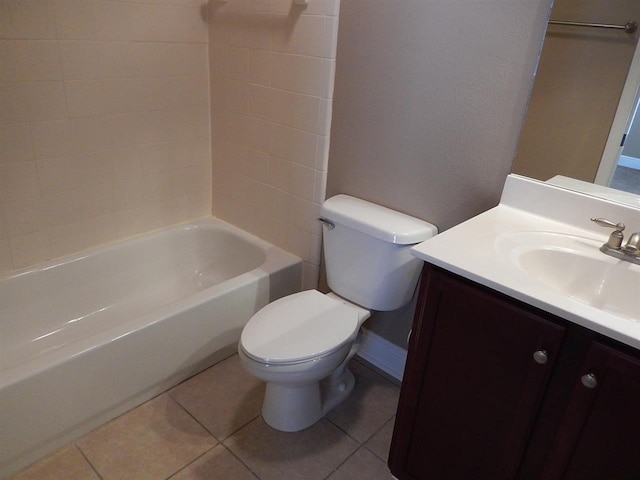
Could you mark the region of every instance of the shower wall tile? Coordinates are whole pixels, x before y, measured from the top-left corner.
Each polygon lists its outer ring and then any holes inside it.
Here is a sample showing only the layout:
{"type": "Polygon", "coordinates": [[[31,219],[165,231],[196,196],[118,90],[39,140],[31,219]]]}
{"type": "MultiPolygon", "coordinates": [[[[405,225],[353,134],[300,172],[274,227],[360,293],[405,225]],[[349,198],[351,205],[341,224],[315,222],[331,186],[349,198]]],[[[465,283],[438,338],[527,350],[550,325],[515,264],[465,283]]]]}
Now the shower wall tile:
{"type": "Polygon", "coordinates": [[[63,119],[66,115],[64,90],[62,82],[10,82],[8,83],[0,83],[0,103],[3,107],[0,111],[0,124],[11,124],[63,119]]]}
{"type": "Polygon", "coordinates": [[[66,120],[33,123],[28,126],[30,131],[31,143],[36,159],[42,159],[53,158],[72,154],[69,122],[66,120]]]}
{"type": "Polygon", "coordinates": [[[274,156],[269,156],[269,176],[266,183],[273,187],[284,191],[288,191],[290,187],[292,174],[291,162],[274,156]]]}
{"type": "Polygon", "coordinates": [[[29,82],[59,80],[62,78],[58,52],[57,42],[48,40],[0,40],[0,82],[29,82]]]}
{"type": "Polygon", "coordinates": [[[33,197],[39,195],[39,187],[37,171],[35,162],[21,162],[19,163],[12,163],[4,165],[0,165],[0,204],[21,200],[33,197]]]}
{"type": "Polygon", "coordinates": [[[55,38],[56,32],[56,26],[54,14],[54,3],[50,0],[3,0],[0,4],[0,38],[5,39],[10,38],[33,39],[50,39],[55,38]]]}
{"type": "Polygon", "coordinates": [[[12,267],[18,269],[32,265],[40,261],[44,258],[49,258],[49,238],[46,231],[40,231],[9,238],[9,246],[12,262],[12,267]]]}
{"type": "Polygon", "coordinates": [[[32,197],[27,199],[8,203],[2,205],[2,214],[4,221],[6,236],[10,237],[14,237],[40,231],[46,228],[46,217],[41,197],[32,197]]]}
{"type": "Polygon", "coordinates": [[[22,124],[16,125],[0,125],[0,165],[5,164],[25,162],[31,161],[35,159],[34,147],[31,141],[29,125],[22,124]]]}
{"type": "Polygon", "coordinates": [[[311,15],[307,16],[303,15],[296,24],[294,31],[295,47],[293,52],[303,55],[318,57],[330,56],[329,47],[332,41],[329,37],[325,35],[326,29],[327,17],[311,15]]]}
{"type": "Polygon", "coordinates": [[[335,59],[336,57],[338,34],[339,19],[336,17],[327,18],[325,26],[325,36],[326,40],[323,45],[325,49],[324,53],[327,58],[335,59]]]}
{"type": "Polygon", "coordinates": [[[45,196],[77,189],[77,186],[81,180],[81,173],[80,164],[77,158],[73,156],[67,156],[50,159],[39,160],[36,162],[41,195],[45,196]]]}
{"type": "Polygon", "coordinates": [[[300,55],[283,54],[274,52],[271,54],[270,85],[277,89],[315,96],[320,96],[322,90],[324,86],[322,82],[327,80],[324,76],[324,69],[328,70],[331,66],[325,64],[322,58],[300,55]]]}
{"type": "Polygon", "coordinates": [[[96,2],[93,0],[55,0],[51,3],[55,5],[55,22],[57,29],[57,38],[64,40],[71,40],[92,39],[96,38],[96,33],[98,26],[98,22],[96,14],[96,2]]]}
{"type": "Polygon", "coordinates": [[[213,213],[298,255],[304,260],[304,288],[316,287],[320,263],[321,231],[317,221],[320,206],[325,197],[330,122],[339,6],[339,0],[314,0],[306,7],[294,5],[291,0],[229,0],[224,3],[211,3],[209,14],[209,51],[213,170],[213,213]]]}
{"type": "MultiPolygon", "coordinates": [[[[207,0],[4,0],[0,1],[0,127],[0,274],[49,259],[211,213],[211,166],[207,0]]],[[[241,88],[233,94],[239,100],[243,95],[241,88]]]]}
{"type": "Polygon", "coordinates": [[[5,238],[0,237],[0,271],[7,271],[13,268],[11,253],[8,240],[5,238]]]}
{"type": "Polygon", "coordinates": [[[83,211],[82,198],[82,191],[79,189],[64,191],[43,195],[43,200],[45,207],[46,222],[48,227],[58,227],[74,223],[81,220],[83,211]]]}
{"type": "Polygon", "coordinates": [[[339,10],[340,4],[339,0],[316,0],[309,3],[306,11],[310,14],[314,14],[331,16],[336,17],[339,15],[339,10]]]}
{"type": "Polygon", "coordinates": [[[272,102],[273,94],[270,88],[259,85],[251,84],[247,84],[247,92],[246,96],[248,103],[247,114],[254,117],[264,120],[270,120],[272,109],[272,102]]]}
{"type": "Polygon", "coordinates": [[[316,134],[281,125],[276,125],[273,130],[273,135],[269,152],[274,155],[292,162],[311,167],[315,167],[316,163],[316,155],[319,138],[316,134]]]}
{"type": "Polygon", "coordinates": [[[93,79],[100,77],[98,51],[97,42],[91,41],[60,40],[58,43],[61,66],[64,78],[68,80],[93,79]]]}
{"type": "Polygon", "coordinates": [[[291,165],[291,177],[289,186],[289,190],[292,195],[312,201],[314,200],[314,191],[316,170],[293,163],[291,165]]]}
{"type": "Polygon", "coordinates": [[[248,67],[247,80],[251,83],[268,86],[272,86],[271,72],[272,68],[272,55],[269,51],[250,49],[248,56],[248,67]]]}

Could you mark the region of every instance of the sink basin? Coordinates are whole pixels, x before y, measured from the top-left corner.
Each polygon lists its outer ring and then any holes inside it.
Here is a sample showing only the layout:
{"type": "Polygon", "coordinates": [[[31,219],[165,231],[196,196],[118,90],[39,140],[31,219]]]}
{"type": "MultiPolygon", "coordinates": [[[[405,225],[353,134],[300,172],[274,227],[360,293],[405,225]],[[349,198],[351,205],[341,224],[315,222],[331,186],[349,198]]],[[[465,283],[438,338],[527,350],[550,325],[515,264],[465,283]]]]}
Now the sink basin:
{"type": "Polygon", "coordinates": [[[578,301],[604,311],[636,321],[640,321],[640,266],[610,257],[599,251],[602,241],[589,238],[553,232],[529,231],[527,232],[512,232],[499,235],[495,240],[495,247],[498,254],[529,277],[578,301]]]}
{"type": "Polygon", "coordinates": [[[507,179],[500,202],[497,206],[443,232],[411,249],[415,256],[431,264],[561,318],[640,350],[640,266],[604,254],[598,250],[611,232],[590,221],[590,217],[605,218],[627,225],[626,236],[640,230],[640,212],[638,208],[511,174],[507,179]]]}

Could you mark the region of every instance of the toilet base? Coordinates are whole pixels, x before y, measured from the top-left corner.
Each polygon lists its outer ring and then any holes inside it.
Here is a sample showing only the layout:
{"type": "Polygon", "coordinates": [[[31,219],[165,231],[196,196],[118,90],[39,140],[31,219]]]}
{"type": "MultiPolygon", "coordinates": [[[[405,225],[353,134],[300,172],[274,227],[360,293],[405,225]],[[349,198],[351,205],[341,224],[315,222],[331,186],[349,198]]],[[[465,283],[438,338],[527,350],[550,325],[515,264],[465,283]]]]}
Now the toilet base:
{"type": "Polygon", "coordinates": [[[294,432],[302,430],[311,426],[348,397],[355,385],[355,379],[352,373],[348,368],[344,368],[343,372],[338,379],[333,375],[319,382],[314,382],[307,384],[298,384],[267,382],[262,409],[262,415],[266,423],[277,430],[288,432],[294,432]]]}

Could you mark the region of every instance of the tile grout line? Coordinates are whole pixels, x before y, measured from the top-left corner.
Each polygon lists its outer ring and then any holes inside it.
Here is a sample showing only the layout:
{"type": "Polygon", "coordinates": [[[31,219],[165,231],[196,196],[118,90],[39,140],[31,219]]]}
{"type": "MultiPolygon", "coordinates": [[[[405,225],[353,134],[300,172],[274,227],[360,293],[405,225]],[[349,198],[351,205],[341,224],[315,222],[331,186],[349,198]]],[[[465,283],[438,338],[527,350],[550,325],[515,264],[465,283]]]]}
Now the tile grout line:
{"type": "Polygon", "coordinates": [[[165,480],[169,480],[174,477],[181,472],[201,458],[205,455],[210,452],[219,445],[222,443],[217,443],[184,465],[179,468],[179,469],[168,476],[165,480]]]}
{"type": "MultiPolygon", "coordinates": [[[[238,456],[232,451],[223,443],[222,444],[222,445],[225,449],[228,452],[242,464],[256,479],[261,480],[257,473],[238,456]]],[[[227,437],[228,439],[231,435],[227,437]]],[[[236,430],[239,431],[240,429],[236,430]]]]}
{"type": "Polygon", "coordinates": [[[383,462],[386,466],[388,459],[382,458],[370,448],[366,446],[366,443],[378,434],[387,424],[393,417],[389,418],[386,422],[371,435],[367,439],[362,442],[359,441],[350,435],[344,430],[339,426],[337,425],[327,417],[324,417],[332,424],[346,435],[354,440],[359,446],[348,456],[340,463],[335,467],[333,471],[324,478],[324,480],[328,480],[334,474],[345,464],[353,457],[355,456],[360,449],[364,448],[374,456],[383,462]]]}
{"type": "Polygon", "coordinates": [[[206,433],[214,439],[217,443],[216,443],[196,457],[182,466],[176,471],[169,475],[166,480],[170,479],[186,468],[194,463],[205,455],[213,450],[217,446],[223,443],[193,415],[176,399],[171,396],[169,392],[177,387],[177,385],[163,392],[163,395],[166,395],[169,400],[174,403],[189,417],[195,421],[199,426],[203,428],[206,433]]]}
{"type": "Polygon", "coordinates": [[[323,480],[327,480],[339,470],[341,466],[348,462],[356,453],[361,447],[362,449],[362,445],[359,445],[356,449],[341,462],[337,465],[335,467],[323,480]]]}
{"type": "MultiPolygon", "coordinates": [[[[180,411],[186,413],[188,417],[194,420],[216,443],[183,465],[166,477],[166,480],[171,479],[209,453],[217,446],[221,445],[223,449],[239,462],[256,480],[262,479],[253,469],[227,446],[226,441],[259,419],[260,414],[255,416],[221,440],[215,435],[184,406],[177,399],[173,397],[172,393],[177,386],[174,386],[157,395],[141,405],[130,410],[134,410],[145,404],[166,394],[169,401],[177,405],[180,411]]],[[[352,440],[355,444],[355,449],[324,478],[329,479],[339,469],[356,455],[363,447],[376,458],[385,463],[386,459],[381,457],[365,444],[381,432],[393,418],[393,414],[361,442],[328,416],[330,415],[325,415],[329,425],[335,427],[344,437],[352,440]]],[[[103,478],[83,451],[77,441],[70,443],[82,456],[99,479],[103,480],[103,478]]],[[[382,380],[389,381],[366,364],[359,362],[366,369],[372,370],[376,377],[381,377],[382,380]]],[[[93,430],[98,430],[129,412],[125,412],[93,430]]]]}
{"type": "Polygon", "coordinates": [[[169,391],[166,391],[167,396],[192,418],[195,421],[220,444],[223,444],[223,442],[244,428],[258,418],[260,414],[252,418],[244,424],[239,427],[228,435],[222,440],[215,436],[213,432],[212,432],[192,414],[182,405],[179,401],[169,394],[169,391]]]}
{"type": "Polygon", "coordinates": [[[328,480],[340,467],[346,463],[363,447],[377,458],[386,463],[387,460],[379,457],[378,455],[365,445],[371,439],[380,432],[393,417],[391,417],[386,421],[373,433],[365,440],[361,442],[357,439],[352,436],[341,427],[332,421],[329,416],[325,416],[326,419],[346,436],[354,440],[358,445],[356,449],[340,463],[336,466],[332,472],[323,479],[328,480]]]}
{"type": "Polygon", "coordinates": [[[74,447],[80,454],[88,464],[93,472],[95,473],[100,480],[103,480],[103,476],[98,472],[96,468],[93,464],[85,454],[80,447],[75,441],[73,444],[74,447]]]}
{"type": "Polygon", "coordinates": [[[257,419],[260,415],[256,416],[246,423],[235,430],[222,440],[218,439],[212,432],[193,415],[176,399],[171,396],[169,392],[175,388],[174,386],[173,388],[165,392],[170,399],[175,403],[190,417],[217,441],[218,443],[213,446],[175,472],[169,477],[166,479],[168,480],[208,453],[218,446],[221,446],[235,458],[255,477],[260,480],[257,474],[239,457],[232,452],[223,442],[228,439],[257,419]]]}

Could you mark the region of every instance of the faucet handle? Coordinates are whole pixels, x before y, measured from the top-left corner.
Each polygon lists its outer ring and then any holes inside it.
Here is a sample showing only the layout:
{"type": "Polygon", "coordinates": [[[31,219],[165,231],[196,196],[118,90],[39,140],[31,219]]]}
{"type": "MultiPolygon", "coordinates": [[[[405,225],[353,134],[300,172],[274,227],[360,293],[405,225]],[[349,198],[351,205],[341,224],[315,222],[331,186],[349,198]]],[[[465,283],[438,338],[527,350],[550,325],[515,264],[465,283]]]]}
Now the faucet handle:
{"type": "Polygon", "coordinates": [[[591,218],[591,221],[595,222],[598,226],[611,228],[616,229],[611,234],[605,246],[611,249],[620,250],[623,239],[622,231],[625,229],[625,225],[622,223],[615,223],[609,220],[602,218],[591,218]]]}
{"type": "Polygon", "coordinates": [[[591,218],[591,221],[595,222],[598,225],[602,227],[607,227],[616,229],[616,230],[621,232],[625,229],[625,225],[622,223],[615,223],[609,220],[602,218],[591,218]]]}

